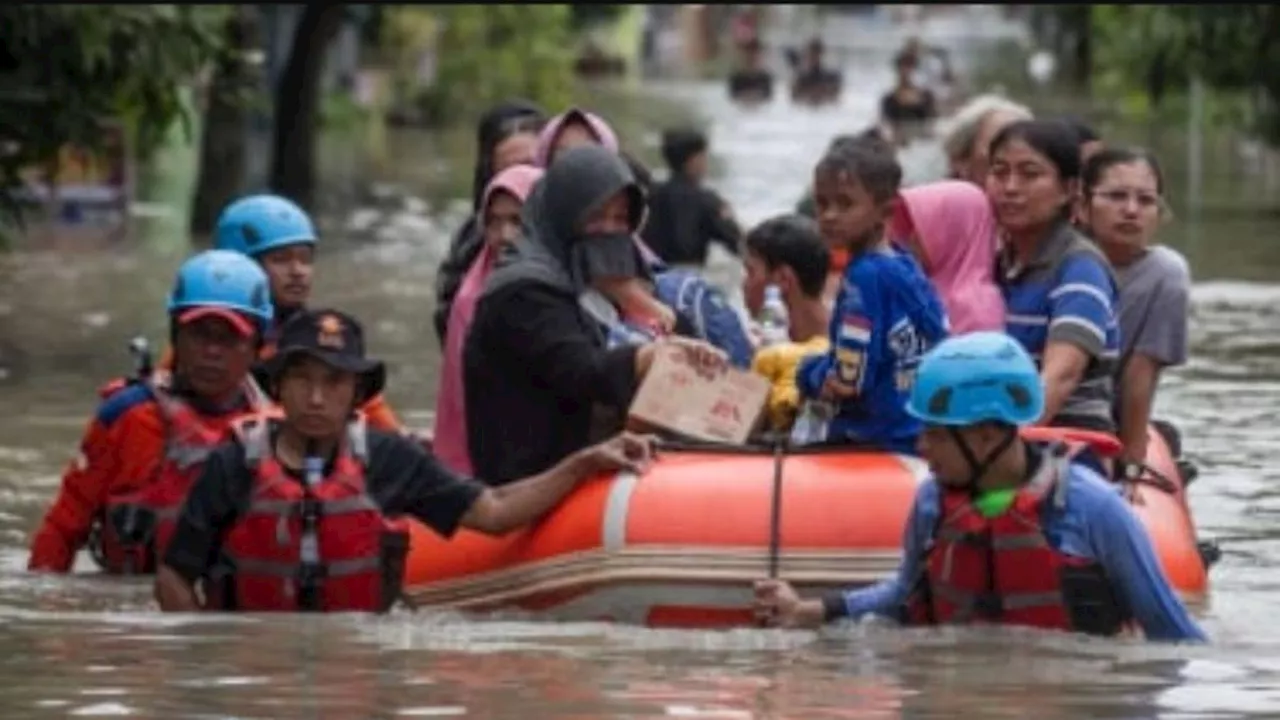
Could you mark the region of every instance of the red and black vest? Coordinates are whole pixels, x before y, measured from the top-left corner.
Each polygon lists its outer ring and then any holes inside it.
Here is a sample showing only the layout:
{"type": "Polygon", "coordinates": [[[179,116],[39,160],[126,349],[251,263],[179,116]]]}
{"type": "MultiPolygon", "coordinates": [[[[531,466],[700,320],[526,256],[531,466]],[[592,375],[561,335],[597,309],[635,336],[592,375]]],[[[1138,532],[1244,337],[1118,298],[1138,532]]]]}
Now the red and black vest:
{"type": "Polygon", "coordinates": [[[273,453],[270,421],[264,418],[247,419],[235,428],[254,478],[250,503],[221,539],[222,560],[206,583],[207,607],[247,612],[348,611],[380,612],[389,608],[400,597],[408,546],[408,531],[401,521],[388,520],[366,490],[367,437],[364,419],[360,416],[348,426],[347,434],[329,474],[300,480],[288,474],[273,453]]]}
{"type": "Polygon", "coordinates": [[[973,504],[970,493],[941,489],[939,523],[923,557],[922,574],[905,603],[904,619],[908,624],[989,623],[1106,635],[1119,633],[1129,618],[1098,562],[1062,553],[1051,545],[1044,532],[1045,511],[1065,508],[1070,457],[1060,448],[1050,449],[1035,476],[1019,491],[1010,509],[995,518],[984,517],[973,504]]]}
{"type": "MultiPolygon", "coordinates": [[[[190,404],[171,391],[167,374],[159,370],[147,384],[157,406],[163,427],[164,449],[152,477],[144,481],[140,488],[108,496],[90,547],[92,555],[107,572],[119,574],[142,574],[154,572],[158,559],[162,558],[175,526],[178,514],[188,492],[213,449],[229,439],[227,418],[207,418],[193,409],[190,404]]],[[[245,394],[248,401],[247,413],[258,413],[270,403],[251,378],[245,382],[245,394]]]]}

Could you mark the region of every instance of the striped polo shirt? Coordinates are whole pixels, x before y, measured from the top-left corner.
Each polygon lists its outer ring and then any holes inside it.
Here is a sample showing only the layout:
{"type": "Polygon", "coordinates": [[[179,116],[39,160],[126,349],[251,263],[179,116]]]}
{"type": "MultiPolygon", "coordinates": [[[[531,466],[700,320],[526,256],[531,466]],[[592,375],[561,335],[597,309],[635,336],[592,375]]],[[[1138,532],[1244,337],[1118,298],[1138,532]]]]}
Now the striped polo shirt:
{"type": "Polygon", "coordinates": [[[1111,412],[1114,389],[1113,377],[1119,357],[1120,335],[1115,312],[1117,291],[1112,269],[1098,247],[1063,221],[1045,237],[1032,261],[1023,267],[1015,266],[1010,253],[1002,253],[999,263],[1000,278],[1007,309],[1006,329],[1040,364],[1047,342],[1067,342],[1084,350],[1091,357],[1080,382],[1050,424],[1114,432],[1115,425],[1111,412]]]}

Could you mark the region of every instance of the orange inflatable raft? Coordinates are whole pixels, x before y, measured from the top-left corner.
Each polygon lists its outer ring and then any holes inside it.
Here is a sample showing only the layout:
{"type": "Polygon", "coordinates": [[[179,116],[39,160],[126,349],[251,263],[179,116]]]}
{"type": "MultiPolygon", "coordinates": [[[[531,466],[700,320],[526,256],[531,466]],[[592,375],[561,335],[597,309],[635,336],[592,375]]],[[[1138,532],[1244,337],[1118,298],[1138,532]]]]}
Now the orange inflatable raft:
{"type": "MultiPolygon", "coordinates": [[[[480,611],[522,609],[556,620],[598,620],[671,627],[723,627],[751,625],[751,583],[775,571],[805,593],[870,584],[894,573],[900,559],[903,527],[918,487],[928,476],[926,465],[917,458],[886,453],[834,450],[787,453],[781,465],[780,498],[774,518],[775,456],[767,451],[667,451],[642,477],[623,472],[586,482],[540,524],[496,539],[462,530],[449,542],[414,523],[405,586],[410,604],[480,611]]],[[[1205,595],[1208,576],[1197,543],[1177,465],[1163,436],[1151,431],[1148,478],[1127,488],[1126,493],[1152,538],[1170,581],[1188,599],[1205,595]]]]}

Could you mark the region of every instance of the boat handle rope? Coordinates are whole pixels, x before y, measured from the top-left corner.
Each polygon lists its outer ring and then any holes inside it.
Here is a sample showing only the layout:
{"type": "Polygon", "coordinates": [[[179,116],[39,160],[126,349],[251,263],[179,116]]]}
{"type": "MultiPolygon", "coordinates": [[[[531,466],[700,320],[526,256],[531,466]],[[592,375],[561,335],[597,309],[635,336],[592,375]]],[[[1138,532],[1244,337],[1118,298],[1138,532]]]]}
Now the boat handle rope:
{"type": "Polygon", "coordinates": [[[780,549],[780,534],[783,468],[787,454],[785,439],[778,439],[773,445],[773,472],[771,494],[769,539],[768,562],[768,578],[772,580],[778,577],[780,549]]]}

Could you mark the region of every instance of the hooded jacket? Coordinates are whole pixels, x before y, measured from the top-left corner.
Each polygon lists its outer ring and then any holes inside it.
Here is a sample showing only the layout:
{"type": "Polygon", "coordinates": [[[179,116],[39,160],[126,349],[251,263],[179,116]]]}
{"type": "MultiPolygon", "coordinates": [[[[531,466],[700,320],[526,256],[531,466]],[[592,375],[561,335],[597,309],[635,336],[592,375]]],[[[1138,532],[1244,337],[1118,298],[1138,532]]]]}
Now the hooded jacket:
{"type": "Polygon", "coordinates": [[[615,152],[599,146],[586,146],[566,151],[537,184],[523,208],[527,239],[500,258],[479,300],[464,350],[464,381],[468,421],[467,434],[473,468],[487,483],[500,484],[541,472],[590,443],[593,417],[597,406],[624,411],[636,392],[635,345],[606,350],[603,330],[579,303],[588,283],[575,247],[583,241],[577,229],[587,216],[620,191],[630,195],[631,228],[638,227],[643,213],[643,197],[628,166],[615,152]]]}

